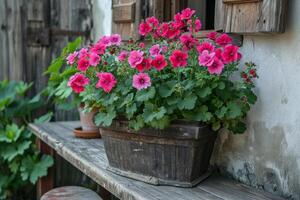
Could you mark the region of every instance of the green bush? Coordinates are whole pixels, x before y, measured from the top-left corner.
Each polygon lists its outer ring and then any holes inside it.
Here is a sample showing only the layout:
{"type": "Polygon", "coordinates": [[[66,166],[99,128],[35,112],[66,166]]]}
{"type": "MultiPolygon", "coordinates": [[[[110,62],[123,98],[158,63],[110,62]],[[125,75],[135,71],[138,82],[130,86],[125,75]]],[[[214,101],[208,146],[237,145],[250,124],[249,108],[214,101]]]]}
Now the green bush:
{"type": "MultiPolygon", "coordinates": [[[[37,181],[39,177],[45,176],[49,167],[53,165],[53,158],[47,155],[40,155],[35,145],[33,134],[27,129],[27,125],[29,122],[33,122],[32,113],[42,106],[41,93],[32,98],[27,98],[26,93],[31,86],[31,84],[27,84],[23,82],[15,82],[1,81],[0,84],[0,199],[29,199],[28,196],[32,195],[32,191],[34,191],[34,185],[37,181]]],[[[47,113],[47,114],[33,121],[36,123],[49,121],[53,113],[47,113]]]]}

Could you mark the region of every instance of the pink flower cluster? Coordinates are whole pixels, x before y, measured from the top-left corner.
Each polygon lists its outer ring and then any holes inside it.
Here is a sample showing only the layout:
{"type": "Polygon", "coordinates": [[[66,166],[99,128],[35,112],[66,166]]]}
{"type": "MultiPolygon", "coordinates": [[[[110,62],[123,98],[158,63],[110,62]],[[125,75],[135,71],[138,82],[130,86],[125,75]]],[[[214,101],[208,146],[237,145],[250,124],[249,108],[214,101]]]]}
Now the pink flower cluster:
{"type": "MultiPolygon", "coordinates": [[[[90,67],[107,66],[108,62],[105,55],[110,53],[109,57],[113,56],[115,61],[119,64],[136,70],[136,74],[132,76],[132,86],[138,90],[145,89],[151,86],[151,79],[147,71],[154,70],[161,72],[169,66],[172,68],[186,67],[190,65],[195,65],[195,61],[198,62],[200,68],[205,69],[211,74],[220,75],[223,71],[226,65],[238,61],[242,58],[238,47],[232,44],[232,39],[226,34],[220,34],[216,32],[212,32],[207,35],[208,40],[199,40],[193,34],[201,29],[201,23],[199,19],[195,17],[195,11],[189,8],[187,8],[176,14],[171,22],[167,22],[160,23],[157,18],[153,17],[148,18],[139,25],[139,33],[143,36],[149,36],[157,42],[148,47],[142,42],[134,44],[130,42],[133,46],[121,46],[121,37],[117,33],[110,36],[104,36],[94,45],[88,48],[83,48],[68,55],[67,59],[67,63],[72,66],[76,65],[79,72],[70,78],[68,85],[73,88],[74,92],[77,93],[84,91],[84,87],[90,83],[90,79],[86,77],[87,71],[90,67]],[[194,61],[195,57],[199,59],[194,61]]],[[[108,71],[101,69],[94,75],[98,80],[95,87],[103,89],[104,92],[109,93],[116,87],[117,81],[114,75],[114,69],[108,71]]]]}
{"type": "MultiPolygon", "coordinates": [[[[79,51],[76,51],[68,55],[66,59],[68,64],[72,66],[77,65],[77,69],[82,73],[77,73],[70,78],[68,84],[73,90],[76,93],[80,93],[84,90],[85,86],[89,84],[90,80],[84,75],[90,67],[95,67],[99,65],[101,61],[101,57],[110,46],[117,46],[121,45],[121,36],[118,34],[114,34],[110,36],[104,36],[94,45],[89,48],[83,48],[79,51]]],[[[112,73],[98,73],[97,76],[99,79],[98,83],[96,84],[96,88],[102,88],[105,92],[109,93],[116,84],[116,81],[112,73]]],[[[126,55],[124,53],[123,57],[126,55]]]]}
{"type": "Polygon", "coordinates": [[[195,10],[188,8],[185,9],[180,12],[182,13],[177,13],[174,17],[173,21],[166,23],[167,22],[160,23],[157,18],[153,17],[147,18],[145,22],[142,22],[139,26],[139,31],[140,35],[145,36],[151,35],[155,38],[174,39],[178,38],[181,34],[181,33],[186,31],[186,27],[191,32],[196,32],[200,31],[202,26],[200,20],[196,18],[195,20],[193,17],[195,10]]]}

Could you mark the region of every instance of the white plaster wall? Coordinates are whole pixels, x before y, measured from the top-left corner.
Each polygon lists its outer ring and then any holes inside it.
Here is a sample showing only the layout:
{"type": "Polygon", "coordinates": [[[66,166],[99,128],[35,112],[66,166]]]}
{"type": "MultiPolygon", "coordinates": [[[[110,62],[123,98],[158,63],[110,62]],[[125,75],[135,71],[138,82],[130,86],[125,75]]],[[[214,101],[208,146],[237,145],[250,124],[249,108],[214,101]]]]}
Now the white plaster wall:
{"type": "Polygon", "coordinates": [[[112,4],[112,0],[92,0],[93,8],[93,40],[96,41],[102,36],[111,34],[112,28],[112,8],[111,10],[112,4]]]}
{"type": "Polygon", "coordinates": [[[257,88],[258,101],[251,111],[248,117],[248,130],[246,134],[242,135],[230,135],[225,132],[221,133],[216,144],[214,153],[212,163],[220,167],[221,171],[228,174],[241,181],[253,186],[261,188],[279,195],[282,195],[291,199],[300,199],[300,0],[290,0],[289,4],[287,26],[287,30],[284,34],[260,36],[245,36],[242,49],[244,61],[253,60],[258,66],[258,73],[260,77],[256,82],[257,88]]]}

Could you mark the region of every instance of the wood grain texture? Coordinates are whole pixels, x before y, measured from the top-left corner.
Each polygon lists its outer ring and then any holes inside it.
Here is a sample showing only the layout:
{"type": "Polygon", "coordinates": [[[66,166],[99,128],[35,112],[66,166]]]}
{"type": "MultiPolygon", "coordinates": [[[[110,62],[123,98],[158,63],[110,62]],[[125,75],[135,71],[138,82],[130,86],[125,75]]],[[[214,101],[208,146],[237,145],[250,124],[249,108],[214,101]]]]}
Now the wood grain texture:
{"type": "Polygon", "coordinates": [[[48,192],[41,197],[41,200],[102,200],[95,192],[89,189],[83,187],[73,186],[64,186],[66,187],[62,187],[56,188],[48,192]]]}
{"type": "Polygon", "coordinates": [[[268,193],[262,192],[236,182],[227,179],[216,177],[217,178],[212,177],[197,186],[193,188],[181,188],[166,186],[155,186],[116,175],[106,170],[108,163],[102,139],[83,140],[73,137],[72,130],[79,125],[79,122],[57,122],[55,123],[46,123],[38,125],[32,124],[28,125],[34,134],[54,149],[56,152],[73,165],[120,199],[129,200],[195,200],[236,200],[240,199],[247,200],[281,200],[282,198],[274,196],[268,193]]]}
{"type": "Polygon", "coordinates": [[[273,33],[281,33],[285,31],[287,8],[288,0],[223,0],[216,0],[215,19],[215,29],[230,33],[250,34],[273,33]]]}

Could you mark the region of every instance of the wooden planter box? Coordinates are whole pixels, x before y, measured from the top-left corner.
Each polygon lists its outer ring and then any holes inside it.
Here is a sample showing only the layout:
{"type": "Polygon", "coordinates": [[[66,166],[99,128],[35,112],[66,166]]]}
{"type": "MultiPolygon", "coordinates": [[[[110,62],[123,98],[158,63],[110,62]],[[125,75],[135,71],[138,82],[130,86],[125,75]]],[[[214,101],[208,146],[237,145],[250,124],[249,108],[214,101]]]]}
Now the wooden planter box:
{"type": "Polygon", "coordinates": [[[191,187],[208,177],[208,168],[216,137],[216,133],[212,131],[205,125],[198,123],[188,123],[182,122],[174,124],[169,128],[164,130],[143,129],[138,132],[128,129],[128,121],[115,121],[110,128],[101,127],[100,132],[103,138],[109,165],[108,170],[118,174],[124,176],[152,184],[157,185],[170,185],[184,187],[191,187]]]}

